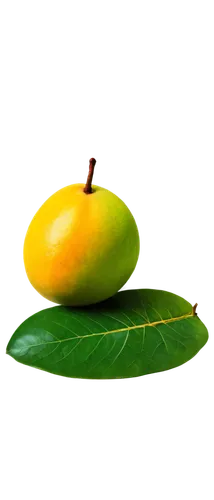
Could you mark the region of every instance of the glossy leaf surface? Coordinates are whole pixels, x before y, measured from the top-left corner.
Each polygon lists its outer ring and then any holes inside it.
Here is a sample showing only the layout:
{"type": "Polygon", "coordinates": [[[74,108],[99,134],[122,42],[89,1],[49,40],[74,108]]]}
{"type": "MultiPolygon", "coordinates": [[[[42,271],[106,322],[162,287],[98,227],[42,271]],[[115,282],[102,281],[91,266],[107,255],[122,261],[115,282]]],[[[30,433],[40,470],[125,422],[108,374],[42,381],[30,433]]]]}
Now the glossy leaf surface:
{"type": "Polygon", "coordinates": [[[120,292],[110,299],[93,307],[81,308],[73,308],[58,306],[44,310],[32,316],[23,323],[19,327],[13,335],[7,347],[7,353],[19,362],[57,374],[69,377],[90,378],[96,379],[134,377],[170,369],[180,365],[191,359],[204,345],[207,341],[208,337],[207,329],[194,312],[192,305],[181,297],[164,291],[145,289],[120,292]]]}

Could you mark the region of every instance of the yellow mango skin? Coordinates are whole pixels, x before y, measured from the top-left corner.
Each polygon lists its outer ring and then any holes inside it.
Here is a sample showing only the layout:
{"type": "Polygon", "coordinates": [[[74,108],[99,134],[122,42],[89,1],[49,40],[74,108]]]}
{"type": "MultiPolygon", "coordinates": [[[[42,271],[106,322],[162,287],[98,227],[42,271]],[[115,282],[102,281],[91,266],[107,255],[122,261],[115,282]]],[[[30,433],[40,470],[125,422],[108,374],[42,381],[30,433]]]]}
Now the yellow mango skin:
{"type": "Polygon", "coordinates": [[[53,302],[65,305],[78,306],[93,304],[104,300],[115,294],[128,280],[136,265],[139,253],[139,234],[134,218],[125,204],[115,194],[101,187],[93,186],[93,194],[84,194],[84,184],[74,184],[66,187],[58,191],[43,204],[34,217],[27,231],[24,244],[24,262],[27,275],[34,288],[43,296],[53,302]]]}

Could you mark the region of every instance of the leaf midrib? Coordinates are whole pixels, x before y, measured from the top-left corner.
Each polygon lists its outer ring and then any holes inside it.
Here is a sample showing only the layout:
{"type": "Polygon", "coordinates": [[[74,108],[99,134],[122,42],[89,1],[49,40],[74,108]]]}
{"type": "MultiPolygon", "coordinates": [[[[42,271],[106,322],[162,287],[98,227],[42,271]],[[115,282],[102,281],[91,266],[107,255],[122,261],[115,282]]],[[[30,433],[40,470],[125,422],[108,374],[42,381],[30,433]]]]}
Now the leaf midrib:
{"type": "MultiPolygon", "coordinates": [[[[148,327],[153,327],[160,324],[167,324],[171,322],[174,322],[189,318],[189,317],[193,317],[195,315],[193,311],[189,313],[181,316],[176,317],[172,317],[165,320],[163,319],[153,322],[149,322],[144,324],[132,326],[124,328],[107,331],[103,332],[93,333],[81,336],[76,335],[75,337],[72,337],[64,339],[60,339],[53,341],[44,342],[37,344],[29,345],[25,347],[24,348],[24,349],[28,349],[32,347],[36,347],[41,345],[56,344],[73,340],[90,338],[94,336],[103,336],[115,333],[117,333],[134,330],[138,329],[142,329],[148,327]]],[[[52,335],[50,331],[48,333],[52,335]]]]}

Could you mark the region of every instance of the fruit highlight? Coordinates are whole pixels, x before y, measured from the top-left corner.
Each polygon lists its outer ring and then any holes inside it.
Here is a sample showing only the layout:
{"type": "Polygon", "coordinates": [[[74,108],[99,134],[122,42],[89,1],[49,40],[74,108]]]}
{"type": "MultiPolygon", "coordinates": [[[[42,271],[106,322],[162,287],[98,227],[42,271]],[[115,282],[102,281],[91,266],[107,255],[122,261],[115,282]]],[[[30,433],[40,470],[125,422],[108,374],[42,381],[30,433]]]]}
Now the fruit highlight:
{"type": "Polygon", "coordinates": [[[34,217],[27,231],[24,244],[24,262],[27,275],[34,288],[44,297],[56,303],[71,306],[82,306],[100,302],[114,295],[128,280],[135,268],[139,254],[139,236],[136,223],[130,211],[123,201],[110,191],[92,184],[92,179],[96,161],[92,158],[89,165],[89,172],[86,185],[80,184],[70,185],[56,192],[43,204],[34,217]]]}

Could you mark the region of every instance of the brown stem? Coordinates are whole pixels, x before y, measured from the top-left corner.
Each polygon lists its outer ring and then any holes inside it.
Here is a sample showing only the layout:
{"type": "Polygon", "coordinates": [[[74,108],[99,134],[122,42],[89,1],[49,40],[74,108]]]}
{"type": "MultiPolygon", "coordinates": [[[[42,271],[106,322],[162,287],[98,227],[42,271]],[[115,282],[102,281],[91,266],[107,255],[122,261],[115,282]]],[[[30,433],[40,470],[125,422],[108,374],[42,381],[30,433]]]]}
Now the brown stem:
{"type": "Polygon", "coordinates": [[[84,191],[85,194],[91,194],[92,192],[92,186],[91,188],[95,164],[96,164],[96,160],[93,158],[92,157],[89,161],[89,171],[86,184],[83,191],[84,191]]]}
{"type": "Polygon", "coordinates": [[[200,308],[199,303],[197,299],[193,304],[193,316],[196,316],[199,312],[199,306],[200,308]]]}

